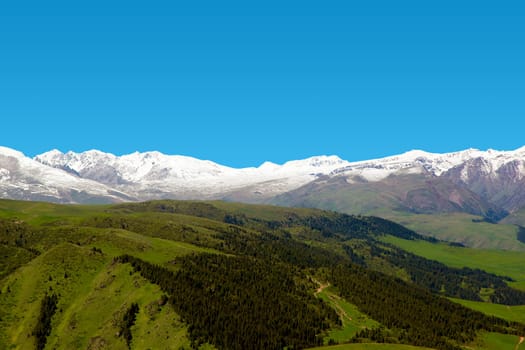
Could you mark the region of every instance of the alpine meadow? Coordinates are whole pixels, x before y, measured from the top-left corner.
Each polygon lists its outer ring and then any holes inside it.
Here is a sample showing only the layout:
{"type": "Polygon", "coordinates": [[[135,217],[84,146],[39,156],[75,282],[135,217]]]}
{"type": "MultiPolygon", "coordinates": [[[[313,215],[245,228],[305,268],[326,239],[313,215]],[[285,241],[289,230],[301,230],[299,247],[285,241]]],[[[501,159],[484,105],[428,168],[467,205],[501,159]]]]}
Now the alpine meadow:
{"type": "MultiPolygon", "coordinates": [[[[2,348],[43,349],[85,348],[90,349],[193,348],[252,349],[308,348],[343,343],[358,350],[363,343],[390,343],[401,349],[408,345],[435,349],[490,348],[496,338],[512,347],[518,347],[525,325],[519,311],[525,303],[524,276],[515,270],[495,267],[493,272],[481,270],[483,259],[470,259],[469,268],[450,262],[445,253],[428,259],[399,248],[431,245],[444,252],[447,248],[464,250],[466,255],[483,255],[483,250],[457,248],[436,239],[426,237],[390,221],[370,216],[357,216],[317,210],[203,201],[160,201],[107,205],[69,205],[3,200],[1,204],[2,280],[0,299],[2,348]]],[[[521,254],[509,256],[506,252],[488,251],[487,254],[499,255],[507,265],[522,266],[525,259],[521,254]]]]}

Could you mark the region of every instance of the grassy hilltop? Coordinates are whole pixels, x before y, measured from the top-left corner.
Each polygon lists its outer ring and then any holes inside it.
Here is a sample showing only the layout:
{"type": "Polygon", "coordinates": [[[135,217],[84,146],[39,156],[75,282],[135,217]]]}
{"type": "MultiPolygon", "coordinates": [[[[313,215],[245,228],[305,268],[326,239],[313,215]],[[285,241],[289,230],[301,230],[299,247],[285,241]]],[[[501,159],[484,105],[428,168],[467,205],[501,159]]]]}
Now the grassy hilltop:
{"type": "Polygon", "coordinates": [[[522,256],[451,247],[445,243],[427,238],[401,226],[380,218],[342,215],[335,212],[218,202],[160,201],[114,205],[84,206],[1,200],[0,209],[0,349],[186,349],[193,348],[250,349],[306,348],[337,343],[355,342],[332,349],[411,349],[410,345],[437,349],[492,348],[497,345],[514,349],[525,331],[520,311],[525,303],[525,277],[519,268],[524,262],[522,256]],[[496,261],[501,257],[502,264],[491,265],[483,258],[489,256],[496,261]],[[369,343],[390,343],[389,347],[369,343]],[[408,251],[433,259],[428,260],[408,251]]]}

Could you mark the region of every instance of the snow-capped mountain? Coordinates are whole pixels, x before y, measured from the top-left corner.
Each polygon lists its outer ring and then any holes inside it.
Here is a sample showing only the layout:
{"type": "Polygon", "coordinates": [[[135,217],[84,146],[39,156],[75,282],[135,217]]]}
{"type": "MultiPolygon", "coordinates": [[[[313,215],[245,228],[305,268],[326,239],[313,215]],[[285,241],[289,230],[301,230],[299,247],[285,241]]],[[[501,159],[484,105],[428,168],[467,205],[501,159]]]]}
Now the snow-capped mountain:
{"type": "Polygon", "coordinates": [[[173,155],[167,155],[157,152],[134,153],[118,157],[112,154],[93,150],[80,153],[69,152],[63,153],[57,150],[53,150],[37,156],[33,159],[40,163],[71,172],[79,176],[110,184],[152,182],[172,180],[182,182],[207,181],[225,178],[232,178],[232,186],[236,186],[239,182],[246,183],[252,182],[246,175],[254,175],[266,180],[275,178],[322,173],[325,174],[349,163],[335,156],[323,156],[288,162],[282,165],[266,162],[257,168],[247,168],[239,169],[223,166],[213,162],[185,156],[173,155]]]}
{"type": "Polygon", "coordinates": [[[414,150],[398,155],[366,161],[348,162],[336,156],[320,156],[278,164],[266,162],[259,166],[239,169],[225,166],[210,161],[177,155],[166,155],[155,151],[118,156],[95,150],[80,153],[52,150],[30,159],[17,151],[0,147],[0,196],[7,198],[39,199],[60,202],[85,202],[89,201],[110,202],[126,200],[142,200],[164,198],[189,199],[223,199],[240,201],[313,206],[350,212],[369,212],[383,206],[416,212],[439,212],[464,211],[496,220],[525,206],[525,147],[512,151],[479,150],[474,149],[442,154],[414,150]]]}
{"type": "Polygon", "coordinates": [[[482,155],[468,159],[447,171],[443,176],[449,179],[457,184],[471,189],[484,198],[508,211],[512,212],[525,206],[525,146],[514,151],[506,152],[489,150],[482,155]]]}
{"type": "Polygon", "coordinates": [[[383,179],[392,174],[407,173],[426,173],[438,176],[453,168],[473,159],[482,159],[491,164],[494,169],[497,169],[508,162],[521,156],[525,160],[525,153],[519,150],[508,152],[495,151],[491,150],[486,151],[482,151],[475,149],[468,149],[468,150],[450,153],[438,154],[440,153],[431,153],[419,150],[413,150],[402,154],[379,159],[370,160],[350,163],[349,165],[335,170],[332,175],[361,176],[368,181],[378,181],[383,179]]]}
{"type": "Polygon", "coordinates": [[[165,155],[159,152],[134,153],[118,157],[114,155],[94,150],[81,153],[68,152],[64,154],[56,149],[37,156],[34,159],[42,164],[65,171],[80,177],[96,181],[115,188],[141,199],[162,198],[219,198],[226,193],[239,190],[246,187],[258,187],[256,193],[265,198],[299,187],[348,163],[335,156],[322,156],[288,162],[282,165],[266,162],[257,168],[247,168],[239,169],[223,166],[210,161],[175,155],[165,155]]]}
{"type": "Polygon", "coordinates": [[[0,147],[0,197],[4,198],[38,200],[69,203],[70,202],[111,202],[134,199],[114,189],[97,182],[72,175],[60,170],[47,166],[27,157],[21,152],[5,147],[0,147]]]}
{"type": "Polygon", "coordinates": [[[368,213],[387,207],[397,210],[426,213],[461,211],[484,216],[491,221],[497,221],[509,213],[525,207],[525,147],[512,151],[503,151],[470,149],[463,151],[443,154],[431,153],[417,150],[394,156],[378,159],[351,163],[332,172],[328,177],[316,180],[300,188],[278,196],[271,202],[279,204],[323,207],[339,210],[368,213]]]}
{"type": "Polygon", "coordinates": [[[375,160],[352,163],[345,167],[337,169],[330,175],[346,176],[349,182],[357,176],[369,182],[376,182],[386,179],[389,175],[414,174],[424,174],[430,177],[437,177],[448,180],[461,187],[469,189],[484,199],[506,210],[511,211],[525,206],[525,147],[512,151],[498,151],[490,149],[486,151],[482,151],[475,149],[470,149],[458,152],[439,154],[420,151],[412,151],[399,155],[375,160]]]}

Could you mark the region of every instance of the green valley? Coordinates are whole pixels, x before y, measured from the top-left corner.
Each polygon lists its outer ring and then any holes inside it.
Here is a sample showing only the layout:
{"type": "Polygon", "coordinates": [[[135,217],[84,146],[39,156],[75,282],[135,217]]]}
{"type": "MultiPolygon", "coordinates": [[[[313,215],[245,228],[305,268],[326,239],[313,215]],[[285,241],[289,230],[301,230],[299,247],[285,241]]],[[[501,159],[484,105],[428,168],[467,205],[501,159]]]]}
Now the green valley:
{"type": "Polygon", "coordinates": [[[185,201],[157,201],[110,205],[81,206],[2,200],[0,206],[0,285],[0,349],[181,349],[198,348],[237,349],[295,349],[324,346],[328,349],[382,349],[385,343],[393,349],[429,348],[449,350],[475,345],[488,350],[492,344],[512,343],[525,333],[525,320],[519,316],[525,299],[519,253],[512,254],[455,247],[419,234],[398,224],[375,217],[346,215],[327,211],[219,202],[185,201]]]}

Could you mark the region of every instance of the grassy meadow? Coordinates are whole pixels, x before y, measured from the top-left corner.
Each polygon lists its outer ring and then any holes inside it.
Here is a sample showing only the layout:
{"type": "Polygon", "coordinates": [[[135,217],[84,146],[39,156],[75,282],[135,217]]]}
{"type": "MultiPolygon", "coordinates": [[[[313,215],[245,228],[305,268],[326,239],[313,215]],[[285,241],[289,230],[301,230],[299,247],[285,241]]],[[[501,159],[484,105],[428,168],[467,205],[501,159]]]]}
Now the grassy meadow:
{"type": "Polygon", "coordinates": [[[517,240],[518,227],[511,224],[494,224],[481,221],[481,217],[476,216],[463,213],[430,214],[414,214],[391,211],[382,215],[383,217],[401,224],[421,234],[435,237],[441,240],[453,242],[458,242],[473,248],[521,251],[525,251],[525,244],[517,240]]]}
{"type": "Polygon", "coordinates": [[[508,284],[514,287],[525,290],[525,254],[521,252],[496,250],[463,248],[451,246],[445,243],[433,244],[428,242],[412,240],[405,240],[390,236],[385,236],[383,240],[415,254],[422,256],[428,259],[439,261],[449,266],[459,268],[463,267],[478,268],[498,275],[509,276],[516,281],[508,284]]]}
{"type": "MultiPolygon", "coordinates": [[[[235,254],[223,248],[232,242],[223,241],[232,233],[241,235],[247,245],[253,238],[265,243],[268,228],[276,223],[291,222],[299,217],[320,217],[326,220],[335,218],[337,214],[302,208],[284,208],[220,202],[176,202],[166,201],[120,205],[100,205],[84,206],[0,200],[0,221],[4,220],[3,240],[0,245],[0,330],[0,349],[35,349],[37,344],[33,333],[39,316],[41,302],[45,295],[57,294],[59,298],[45,349],[187,349],[192,346],[188,324],[165,302],[165,294],[159,287],[135,272],[129,264],[115,263],[115,257],[127,254],[174,271],[179,268],[173,263],[176,258],[202,253],[235,254]],[[135,302],[140,308],[131,331],[133,338],[128,346],[121,333],[124,313],[135,302]],[[226,212],[234,220],[247,221],[248,225],[235,227],[224,220],[226,212]]],[[[525,256],[523,252],[464,248],[415,240],[407,240],[388,235],[380,236],[383,241],[429,259],[440,261],[452,267],[478,268],[515,279],[510,285],[525,290],[525,256]]],[[[334,341],[340,345],[319,347],[315,349],[411,350],[427,348],[395,344],[344,344],[363,328],[376,329],[382,326],[341,297],[336,287],[328,286],[317,292],[313,288],[309,291],[332,308],[342,322],[341,326],[333,327],[322,334],[324,345],[334,341]]],[[[335,237],[325,236],[313,229],[295,223],[284,233],[284,242],[301,241],[299,245],[286,246],[284,257],[295,249],[324,249],[331,254],[342,256],[346,253],[335,237]]],[[[525,323],[525,306],[509,306],[453,299],[466,307],[512,321],[525,323]]],[[[483,350],[516,349],[519,337],[493,333],[482,333],[469,347],[483,350]]],[[[506,245],[499,237],[511,237],[514,226],[471,222],[467,224],[481,228],[481,234],[487,234],[489,245],[506,245]],[[499,227],[500,231],[489,233],[489,229],[499,227]]],[[[408,280],[406,273],[376,257],[370,263],[381,271],[408,280]]],[[[448,222],[452,225],[455,220],[466,225],[465,217],[451,217],[448,222]]],[[[196,346],[203,349],[214,349],[212,345],[206,343],[196,346]]],[[[420,216],[422,226],[435,224],[420,216]]],[[[315,271],[306,269],[305,276],[316,276],[315,271]]],[[[279,258],[278,251],[272,251],[273,258],[279,258]]],[[[275,232],[283,234],[278,227],[275,232]]]]}

